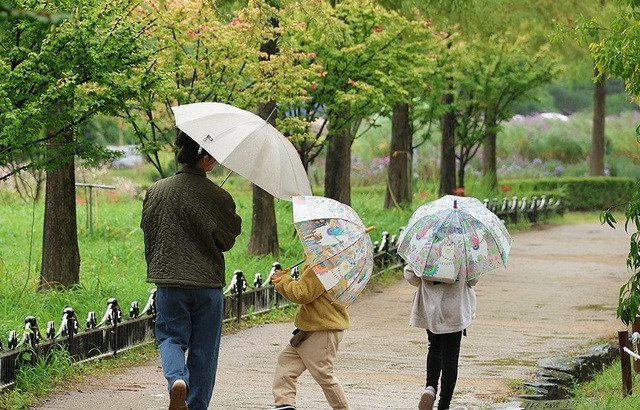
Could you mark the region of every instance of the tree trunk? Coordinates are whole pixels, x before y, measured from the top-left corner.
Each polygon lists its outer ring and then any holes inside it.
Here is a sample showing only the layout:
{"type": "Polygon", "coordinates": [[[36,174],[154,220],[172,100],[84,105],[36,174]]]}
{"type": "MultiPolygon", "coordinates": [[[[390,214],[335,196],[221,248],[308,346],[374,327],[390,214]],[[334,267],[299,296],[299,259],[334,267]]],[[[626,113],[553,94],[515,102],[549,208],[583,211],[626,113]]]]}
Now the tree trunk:
{"type": "Polygon", "coordinates": [[[483,145],[483,175],[488,184],[490,189],[494,189],[497,185],[496,153],[496,134],[493,130],[484,135],[486,136],[483,145]]]}
{"type": "MultiPolygon", "coordinates": [[[[264,255],[271,254],[274,256],[279,256],[279,243],[278,239],[274,200],[273,196],[255,185],[253,185],[253,197],[252,201],[253,209],[251,234],[247,250],[250,255],[264,255]]],[[[275,126],[275,116],[276,101],[270,101],[267,103],[260,103],[258,109],[258,115],[275,126]]],[[[276,38],[267,41],[261,45],[260,51],[265,54],[260,57],[261,60],[268,60],[273,55],[277,54],[279,51],[276,38]]],[[[269,21],[273,27],[278,27],[279,23],[277,19],[273,18],[269,21]]]]}
{"type": "Polygon", "coordinates": [[[448,110],[441,116],[441,136],[442,134],[441,151],[440,178],[439,195],[453,194],[456,188],[455,145],[455,113],[452,105],[453,101],[453,95],[449,93],[443,95],[442,100],[444,104],[449,106],[448,110]]]}
{"type": "Polygon", "coordinates": [[[279,242],[277,232],[277,226],[276,222],[274,200],[273,196],[268,193],[257,186],[253,184],[253,210],[251,234],[247,250],[250,255],[264,255],[271,254],[276,258],[279,254],[279,242]]]}
{"type": "MultiPolygon", "coordinates": [[[[605,124],[606,80],[603,73],[594,85],[594,104],[592,126],[592,143],[590,157],[590,176],[604,176],[604,156],[605,134],[605,124]]],[[[600,74],[597,66],[594,70],[594,75],[597,76],[600,74]]]]}
{"type": "Polygon", "coordinates": [[[465,166],[461,161],[459,165],[458,170],[457,181],[460,188],[464,188],[465,170],[465,166]]]}
{"type": "MultiPolygon", "coordinates": [[[[276,257],[279,255],[279,242],[277,232],[277,227],[274,200],[273,196],[257,186],[253,184],[253,206],[251,234],[247,250],[250,255],[264,255],[271,254],[276,257]]],[[[259,111],[259,115],[265,119],[269,118],[269,122],[275,125],[275,116],[269,117],[276,106],[275,102],[271,102],[260,106],[259,111]]]]}
{"type": "Polygon", "coordinates": [[[346,126],[338,130],[335,135],[330,129],[330,136],[327,147],[325,167],[325,196],[331,198],[348,205],[351,203],[350,186],[351,158],[351,150],[352,138],[350,128],[346,126]]]}
{"type": "Polygon", "coordinates": [[[388,172],[388,180],[384,207],[387,209],[404,204],[410,204],[412,200],[411,168],[411,157],[412,135],[409,117],[409,104],[399,104],[394,107],[392,121],[390,156],[388,172]]]}
{"type": "MultiPolygon", "coordinates": [[[[44,290],[56,287],[68,288],[73,285],[79,283],[79,276],[80,258],[77,234],[74,159],[72,155],[67,161],[52,171],[47,172],[45,199],[45,206],[42,260],[40,284],[40,289],[44,290]]],[[[51,141],[47,145],[47,150],[50,156],[58,155],[60,146],[73,141],[73,131],[67,131],[61,137],[51,141]]]]}
{"type": "MultiPolygon", "coordinates": [[[[487,133],[485,134],[485,138],[483,142],[483,166],[482,170],[484,178],[489,185],[490,189],[496,188],[497,184],[496,146],[497,137],[495,131],[496,127],[495,120],[489,119],[487,123],[487,133]]],[[[486,114],[485,112],[485,118],[489,118],[486,114]]]]}

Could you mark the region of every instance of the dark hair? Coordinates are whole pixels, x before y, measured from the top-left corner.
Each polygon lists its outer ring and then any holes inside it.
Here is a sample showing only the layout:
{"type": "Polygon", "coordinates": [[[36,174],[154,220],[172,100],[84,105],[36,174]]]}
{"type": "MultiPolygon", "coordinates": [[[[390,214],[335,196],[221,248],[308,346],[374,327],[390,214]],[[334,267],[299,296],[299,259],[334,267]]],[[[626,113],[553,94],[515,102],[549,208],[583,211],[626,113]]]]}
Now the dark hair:
{"type": "Polygon", "coordinates": [[[194,140],[182,131],[179,130],[175,143],[179,150],[176,156],[176,159],[179,163],[192,166],[196,166],[200,159],[206,155],[209,155],[207,151],[203,148],[199,154],[200,145],[194,140]]]}

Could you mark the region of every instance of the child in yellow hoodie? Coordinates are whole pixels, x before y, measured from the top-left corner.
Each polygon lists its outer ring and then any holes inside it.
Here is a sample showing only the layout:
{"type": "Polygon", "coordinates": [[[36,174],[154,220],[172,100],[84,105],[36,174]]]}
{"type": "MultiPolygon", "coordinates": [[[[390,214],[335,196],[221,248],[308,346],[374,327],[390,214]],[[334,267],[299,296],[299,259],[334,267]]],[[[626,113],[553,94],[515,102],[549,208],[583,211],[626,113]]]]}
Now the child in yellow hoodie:
{"type": "Polygon", "coordinates": [[[296,410],[296,380],[306,369],[321,388],[331,408],[335,410],[348,410],[349,406],[343,388],[334,373],[333,365],[343,333],[349,326],[349,316],[345,307],[333,301],[312,269],[306,264],[298,281],[293,279],[283,271],[276,271],[272,278],[276,291],[292,302],[299,304],[294,320],[296,329],[290,343],[283,349],[278,358],[272,388],[275,404],[274,410],[296,410]]]}

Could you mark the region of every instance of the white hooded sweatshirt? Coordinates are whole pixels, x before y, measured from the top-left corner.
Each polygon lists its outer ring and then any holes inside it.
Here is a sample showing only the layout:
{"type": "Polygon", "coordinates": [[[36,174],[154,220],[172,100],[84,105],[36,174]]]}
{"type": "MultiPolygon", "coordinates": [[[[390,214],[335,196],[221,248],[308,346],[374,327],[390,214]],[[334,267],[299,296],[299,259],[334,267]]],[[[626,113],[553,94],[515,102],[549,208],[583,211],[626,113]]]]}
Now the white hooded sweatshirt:
{"type": "Polygon", "coordinates": [[[413,301],[410,318],[410,326],[427,329],[436,334],[453,333],[466,329],[475,317],[476,309],[476,296],[472,286],[478,281],[457,281],[450,284],[431,281],[416,275],[408,265],[404,269],[404,278],[412,285],[417,287],[413,301]]]}

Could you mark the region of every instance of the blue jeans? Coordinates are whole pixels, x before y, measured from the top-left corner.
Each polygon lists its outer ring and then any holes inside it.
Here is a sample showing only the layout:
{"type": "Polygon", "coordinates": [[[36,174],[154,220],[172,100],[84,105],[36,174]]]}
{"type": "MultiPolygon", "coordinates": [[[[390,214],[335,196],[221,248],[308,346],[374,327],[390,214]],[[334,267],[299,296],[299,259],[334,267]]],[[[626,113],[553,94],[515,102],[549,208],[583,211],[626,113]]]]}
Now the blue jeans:
{"type": "Polygon", "coordinates": [[[158,287],[156,295],[157,315],[155,328],[157,341],[159,347],[164,375],[168,382],[169,390],[174,382],[179,379],[184,380],[188,387],[187,403],[190,410],[206,410],[211,400],[216,376],[223,318],[223,290],[218,288],[198,288],[158,287]],[[188,351],[186,362],[184,354],[188,351]]]}

